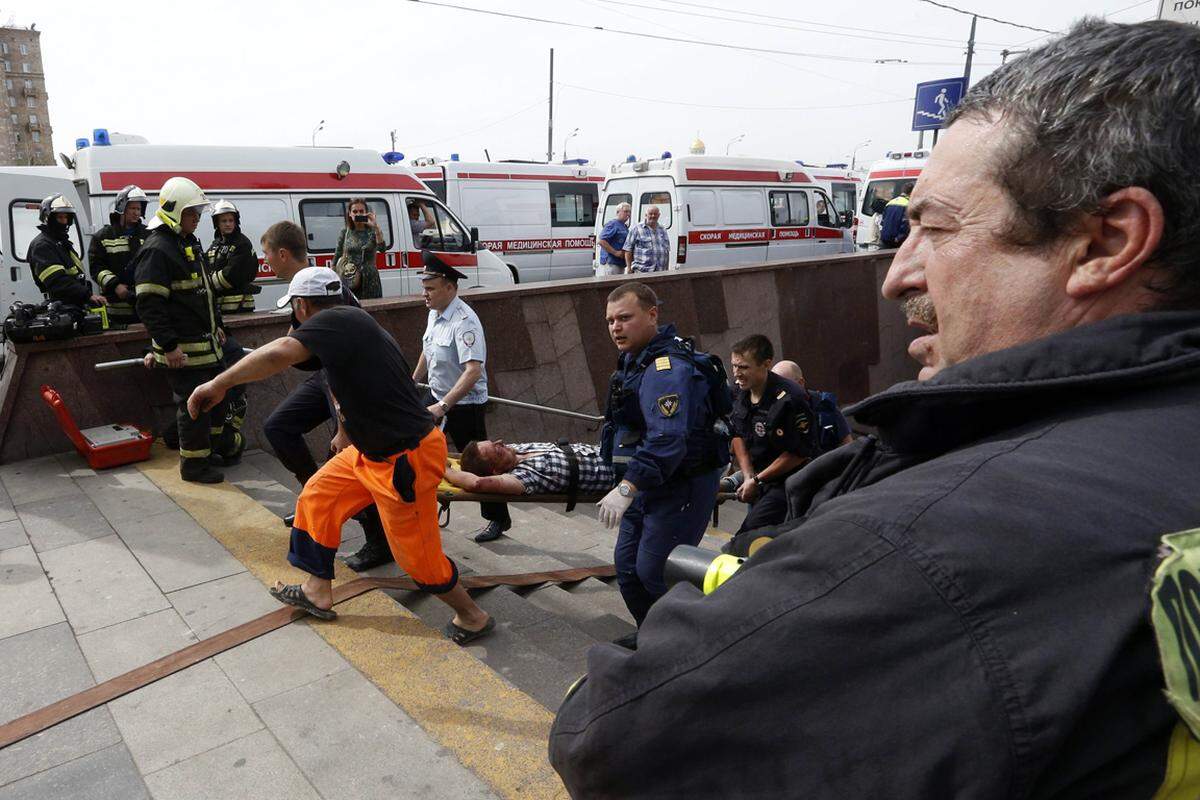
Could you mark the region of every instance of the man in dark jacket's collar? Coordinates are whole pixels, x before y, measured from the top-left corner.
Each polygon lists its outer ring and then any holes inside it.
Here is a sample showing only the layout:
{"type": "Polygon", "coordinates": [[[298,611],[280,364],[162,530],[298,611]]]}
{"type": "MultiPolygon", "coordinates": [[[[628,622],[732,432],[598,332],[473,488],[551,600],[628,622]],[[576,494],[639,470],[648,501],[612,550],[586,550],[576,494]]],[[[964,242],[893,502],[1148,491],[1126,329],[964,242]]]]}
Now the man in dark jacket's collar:
{"type": "Polygon", "coordinates": [[[801,797],[811,800],[954,798],[1194,798],[1200,782],[1200,607],[1200,192],[1200,28],[1163,21],[1122,25],[1093,19],[990,73],[956,106],[911,196],[911,233],[897,253],[882,288],[920,332],[908,350],[921,366],[918,381],[900,384],[848,410],[880,432],[815,459],[788,482],[790,522],[764,532],[768,540],[729,578],[676,586],[654,606],[641,629],[635,654],[601,646],[589,651],[588,672],[562,703],[550,735],[550,761],[575,797],[801,797]]]}

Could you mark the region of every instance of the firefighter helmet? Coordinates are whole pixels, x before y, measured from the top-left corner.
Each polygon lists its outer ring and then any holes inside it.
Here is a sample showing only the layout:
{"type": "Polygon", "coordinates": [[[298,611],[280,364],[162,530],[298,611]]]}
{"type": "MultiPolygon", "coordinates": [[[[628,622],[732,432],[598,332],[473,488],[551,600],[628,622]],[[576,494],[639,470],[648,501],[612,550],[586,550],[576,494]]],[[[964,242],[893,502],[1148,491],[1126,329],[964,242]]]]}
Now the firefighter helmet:
{"type": "Polygon", "coordinates": [[[123,215],[129,202],[138,202],[142,204],[142,215],[144,215],[149,202],[149,198],[141,188],[135,185],[128,185],[121,190],[117,195],[114,205],[114,212],[119,215],[123,215]]]}
{"type": "Polygon", "coordinates": [[[48,222],[52,214],[65,213],[73,216],[76,214],[76,210],[69,200],[61,194],[57,193],[49,196],[41,201],[39,209],[39,219],[40,223],[44,224],[48,222]]]}
{"type": "Polygon", "coordinates": [[[183,211],[189,208],[197,208],[201,213],[209,205],[209,201],[197,184],[188,178],[177,176],[166,181],[158,193],[159,208],[156,214],[158,221],[166,224],[174,230],[178,231],[183,211]]]}
{"type": "Polygon", "coordinates": [[[240,213],[235,205],[230,201],[226,199],[221,199],[214,203],[211,208],[213,226],[215,231],[219,232],[218,217],[224,214],[233,213],[236,225],[240,225],[240,213]]]}

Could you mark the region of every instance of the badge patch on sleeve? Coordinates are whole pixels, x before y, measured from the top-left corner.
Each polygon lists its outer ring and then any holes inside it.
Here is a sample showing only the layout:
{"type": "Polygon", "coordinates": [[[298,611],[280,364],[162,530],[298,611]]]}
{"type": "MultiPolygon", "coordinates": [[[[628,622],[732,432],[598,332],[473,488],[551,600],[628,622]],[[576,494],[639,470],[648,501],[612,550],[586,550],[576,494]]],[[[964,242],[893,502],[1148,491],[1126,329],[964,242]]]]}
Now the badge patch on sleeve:
{"type": "Polygon", "coordinates": [[[470,330],[462,333],[461,338],[464,344],[469,347],[473,346],[476,341],[476,336],[475,332],[470,330]]]}
{"type": "Polygon", "coordinates": [[[799,412],[796,417],[796,429],[802,433],[807,433],[810,426],[810,420],[806,412],[799,412]]]}
{"type": "Polygon", "coordinates": [[[1151,619],[1155,633],[1165,680],[1167,699],[1195,736],[1200,736],[1200,528],[1163,536],[1158,552],[1166,555],[1155,572],[1151,590],[1151,619]]]}
{"type": "Polygon", "coordinates": [[[655,367],[657,371],[669,371],[671,368],[671,363],[668,356],[660,356],[655,361],[655,367]]]}
{"type": "Polygon", "coordinates": [[[664,417],[671,417],[676,414],[680,407],[680,400],[678,394],[669,394],[659,397],[656,402],[658,408],[664,417]]]}

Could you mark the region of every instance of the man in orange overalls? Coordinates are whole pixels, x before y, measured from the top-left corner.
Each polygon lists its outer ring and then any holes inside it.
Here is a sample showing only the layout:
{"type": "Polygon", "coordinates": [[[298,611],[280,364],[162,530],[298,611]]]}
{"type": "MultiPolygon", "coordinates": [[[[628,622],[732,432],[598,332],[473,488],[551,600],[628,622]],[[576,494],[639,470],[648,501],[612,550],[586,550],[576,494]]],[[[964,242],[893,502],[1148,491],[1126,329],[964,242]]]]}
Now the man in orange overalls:
{"type": "Polygon", "coordinates": [[[332,606],[333,565],[344,522],[373,501],[378,508],[390,548],[397,562],[422,589],[435,595],[457,612],[443,632],[461,646],[494,629],[494,619],[477,606],[458,581],[457,566],[442,553],[437,517],[436,489],[445,471],[447,446],[411,377],[412,371],[392,337],[365,310],[342,304],[340,279],[331,269],[311,266],[296,273],[279,307],[290,304],[302,326],[252,353],[213,380],[196,388],[187,404],[193,417],[217,403],[231,387],[269,377],[294,365],[302,369],[324,369],[338,412],[338,431],[332,444],[337,453],[305,484],[297,504],[288,561],[311,576],[302,584],[276,584],[270,594],[321,619],[336,619],[332,606]]]}

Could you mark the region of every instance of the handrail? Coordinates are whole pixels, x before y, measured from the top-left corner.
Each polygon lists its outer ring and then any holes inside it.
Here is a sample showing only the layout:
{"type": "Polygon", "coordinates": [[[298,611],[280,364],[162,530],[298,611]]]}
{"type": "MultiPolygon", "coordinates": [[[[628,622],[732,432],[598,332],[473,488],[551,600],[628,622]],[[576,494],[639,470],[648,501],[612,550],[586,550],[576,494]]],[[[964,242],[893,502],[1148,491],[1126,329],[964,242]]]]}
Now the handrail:
{"type": "MultiPolygon", "coordinates": [[[[488,402],[498,405],[506,406],[577,419],[593,423],[604,422],[604,417],[531,403],[493,396],[489,396],[488,402]]],[[[131,358],[98,363],[94,365],[95,370],[99,372],[116,370],[143,365],[143,358],[131,358]]],[[[428,384],[418,383],[419,387],[425,389],[430,388],[428,384]]],[[[247,353],[253,352],[251,348],[242,348],[247,353]]]]}

